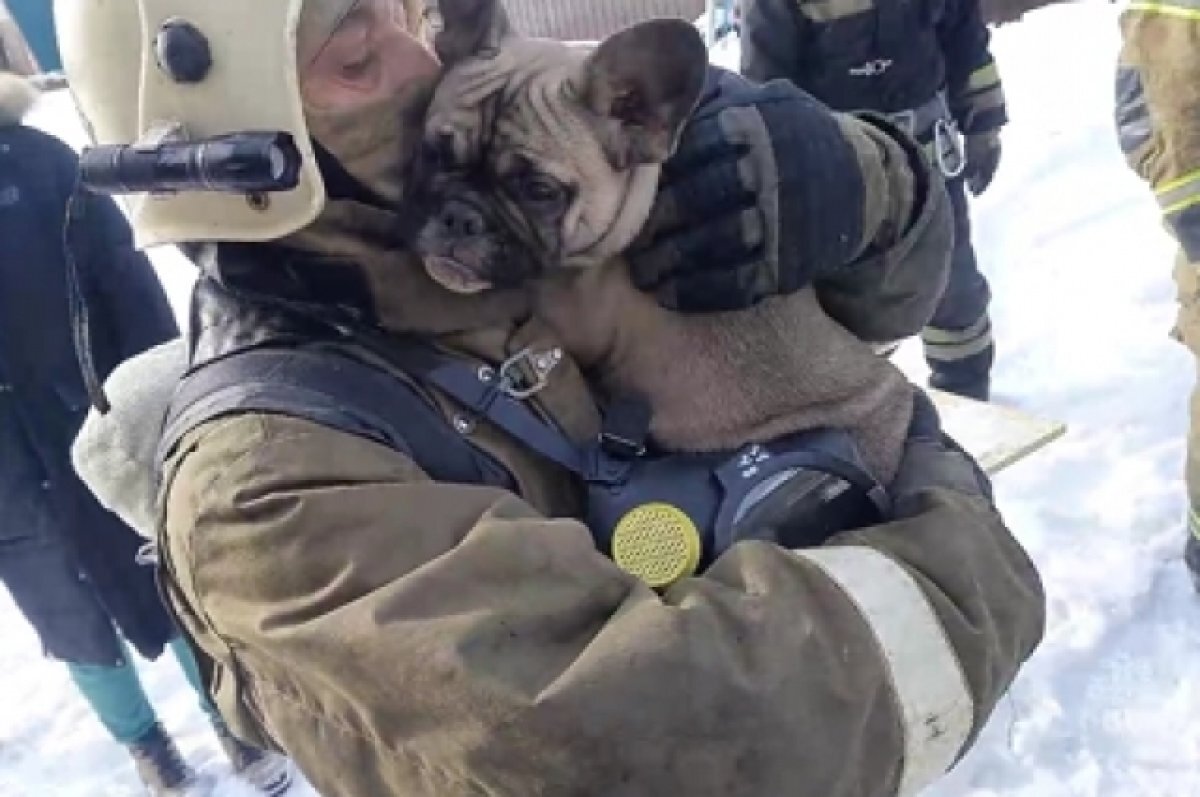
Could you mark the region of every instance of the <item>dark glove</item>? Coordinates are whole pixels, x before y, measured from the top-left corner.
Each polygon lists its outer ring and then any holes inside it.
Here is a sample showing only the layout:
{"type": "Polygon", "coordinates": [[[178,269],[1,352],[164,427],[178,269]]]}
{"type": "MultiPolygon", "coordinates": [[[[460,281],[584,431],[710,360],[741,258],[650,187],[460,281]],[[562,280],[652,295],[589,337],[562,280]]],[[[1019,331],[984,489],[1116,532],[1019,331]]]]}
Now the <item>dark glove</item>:
{"type": "Polygon", "coordinates": [[[967,163],[964,173],[968,187],[973,195],[978,196],[985,192],[991,183],[998,168],[1001,157],[1001,145],[998,133],[992,132],[970,135],[966,137],[966,151],[967,163]]]}
{"type": "Polygon", "coordinates": [[[932,401],[927,394],[918,389],[914,395],[914,411],[900,465],[889,489],[893,504],[893,517],[903,518],[919,514],[921,510],[920,496],[929,489],[942,488],[992,501],[992,489],[990,480],[972,457],[942,431],[940,418],[932,401]]]}
{"type": "Polygon", "coordinates": [[[746,308],[767,297],[796,291],[810,284],[825,269],[839,267],[854,257],[860,244],[865,190],[856,154],[829,109],[785,80],[758,85],[730,72],[711,68],[699,106],[682,135],[678,150],[666,164],[653,212],[641,235],[627,253],[634,282],[643,290],[654,293],[661,305],[688,313],[746,308]]]}

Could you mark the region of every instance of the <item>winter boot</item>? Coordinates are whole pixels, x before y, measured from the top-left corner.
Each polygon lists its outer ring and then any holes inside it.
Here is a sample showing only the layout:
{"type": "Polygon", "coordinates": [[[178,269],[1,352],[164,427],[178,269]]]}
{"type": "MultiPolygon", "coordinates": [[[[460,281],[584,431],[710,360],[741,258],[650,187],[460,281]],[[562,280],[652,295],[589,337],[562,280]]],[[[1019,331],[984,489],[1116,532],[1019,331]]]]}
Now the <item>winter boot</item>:
{"type": "Polygon", "coordinates": [[[1200,540],[1195,533],[1190,533],[1185,545],[1184,560],[1197,592],[1200,593],[1200,540]]]}
{"type": "Polygon", "coordinates": [[[946,329],[928,327],[921,333],[927,362],[931,371],[929,387],[981,401],[988,401],[990,392],[990,375],[995,358],[995,346],[991,338],[990,323],[985,315],[980,321],[964,330],[946,329]]]}
{"type": "Polygon", "coordinates": [[[225,724],[219,721],[214,723],[214,729],[228,759],[239,777],[269,797],[280,797],[288,791],[294,779],[294,767],[289,759],[276,753],[262,750],[247,744],[236,738],[225,724]]]}
{"type": "Polygon", "coordinates": [[[928,385],[932,388],[955,394],[967,398],[984,402],[988,401],[990,396],[990,379],[987,375],[968,378],[956,378],[952,374],[942,371],[934,371],[930,376],[928,385]]]}
{"type": "Polygon", "coordinates": [[[158,723],[138,741],[127,747],[135,763],[137,773],[152,797],[200,797],[208,794],[211,785],[206,779],[202,778],[186,763],[172,739],[168,736],[158,723]]]}

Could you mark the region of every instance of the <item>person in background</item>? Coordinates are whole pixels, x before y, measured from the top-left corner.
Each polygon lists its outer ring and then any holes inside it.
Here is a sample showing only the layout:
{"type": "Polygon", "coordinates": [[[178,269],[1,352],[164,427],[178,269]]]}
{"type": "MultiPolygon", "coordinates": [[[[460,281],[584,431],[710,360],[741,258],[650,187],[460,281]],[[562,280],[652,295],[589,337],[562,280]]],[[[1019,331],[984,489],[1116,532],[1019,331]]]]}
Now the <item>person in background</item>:
{"type": "MultiPolygon", "coordinates": [[[[1189,0],[1165,0],[1161,2],[1131,2],[1120,19],[1124,42],[1117,74],[1116,99],[1116,124],[1120,145],[1132,169],[1151,187],[1163,213],[1164,223],[1179,245],[1174,271],[1179,307],[1173,335],[1200,359],[1200,10],[1189,0]]],[[[1184,560],[1200,592],[1200,386],[1192,393],[1186,464],[1184,474],[1189,502],[1184,560]]]]}
{"type": "MultiPolygon", "coordinates": [[[[114,515],[103,509],[71,468],[70,446],[86,415],[88,398],[73,344],[68,295],[70,277],[63,244],[68,204],[76,185],[77,156],[65,143],[20,122],[37,97],[25,79],[11,72],[0,72],[0,508],[0,577],[22,614],[36,631],[47,656],[65,663],[72,680],[113,739],[127,748],[145,785],[154,796],[202,794],[208,783],[187,765],[159,722],[139,680],[130,647],[151,660],[170,647],[194,688],[201,689],[197,663],[162,604],[152,568],[137,562],[141,539],[114,515]]],[[[88,297],[95,364],[102,377],[126,359],[179,335],[174,316],[148,259],[133,249],[129,224],[111,199],[81,195],[83,213],[72,231],[92,254],[78,284],[88,297]]],[[[281,795],[293,778],[290,761],[246,745],[234,738],[208,699],[201,699],[232,765],[243,777],[269,795],[281,795]]]]}
{"type": "Polygon", "coordinates": [[[981,14],[979,0],[931,0],[922,4],[896,0],[742,0],[742,73],[755,80],[787,79],[838,111],[874,111],[888,115],[922,143],[945,178],[955,217],[955,241],[950,279],[937,310],[922,334],[931,386],[985,401],[988,397],[995,349],[989,316],[990,288],[979,268],[972,243],[967,190],[977,197],[989,187],[1001,159],[1000,130],[1008,120],[999,74],[989,49],[990,35],[981,14]],[[965,135],[965,153],[957,134],[965,135]]]}

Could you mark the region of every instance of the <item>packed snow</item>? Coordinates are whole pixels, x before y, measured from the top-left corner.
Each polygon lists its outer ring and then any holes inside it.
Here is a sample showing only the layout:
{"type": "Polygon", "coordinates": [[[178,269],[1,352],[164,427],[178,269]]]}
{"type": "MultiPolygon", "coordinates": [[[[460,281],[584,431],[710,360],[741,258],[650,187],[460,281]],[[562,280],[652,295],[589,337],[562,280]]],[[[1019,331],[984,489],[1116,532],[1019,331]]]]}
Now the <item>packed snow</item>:
{"type": "MultiPolygon", "coordinates": [[[[1181,563],[1185,505],[1181,476],[1187,403],[1194,376],[1191,357],[1168,337],[1175,309],[1170,272],[1174,252],[1146,188],[1128,172],[1115,145],[1111,119],[1112,78],[1119,41],[1115,5],[1089,2],[1049,8],[996,32],[994,49],[1005,80],[1012,121],[1004,136],[1005,158],[994,186],[975,205],[976,245],[994,290],[993,318],[999,344],[994,400],[1069,423],[1068,436],[997,477],[1000,508],[1042,571],[1050,601],[1046,640],[1000,705],[975,747],[927,797],[1200,797],[1200,599],[1193,594],[1181,563]]],[[[109,741],[69,682],[63,666],[42,659],[37,641],[4,593],[0,598],[0,797],[123,797],[142,793],[125,754],[109,741]]],[[[220,797],[249,795],[231,776],[191,694],[172,659],[142,666],[149,695],[190,761],[220,779],[220,797]]],[[[193,273],[177,252],[154,253],[172,300],[181,310],[193,273]]],[[[45,100],[33,120],[79,144],[79,129],[62,94],[45,100]]],[[[910,343],[896,356],[915,380],[925,378],[919,346],[910,343]]],[[[717,59],[736,60],[736,42],[719,45],[717,59]]]]}

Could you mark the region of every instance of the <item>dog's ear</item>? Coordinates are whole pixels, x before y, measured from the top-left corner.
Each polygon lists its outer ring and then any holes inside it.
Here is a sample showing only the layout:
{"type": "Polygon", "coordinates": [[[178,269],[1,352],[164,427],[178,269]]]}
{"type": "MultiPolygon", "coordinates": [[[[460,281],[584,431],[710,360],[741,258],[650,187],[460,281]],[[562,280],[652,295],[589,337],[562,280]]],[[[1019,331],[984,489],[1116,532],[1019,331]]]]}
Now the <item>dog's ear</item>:
{"type": "Polygon", "coordinates": [[[502,4],[499,0],[437,0],[428,6],[433,13],[432,23],[436,31],[434,48],[443,65],[449,67],[466,58],[497,48],[502,40],[511,32],[511,27],[502,4]]]}
{"type": "Polygon", "coordinates": [[[689,23],[676,19],[658,19],[633,26],[608,38],[588,58],[576,82],[581,100],[593,112],[613,123],[604,136],[605,148],[612,165],[618,169],[665,161],[674,150],[679,134],[694,109],[703,88],[708,62],[708,53],[699,32],[689,23]]]}

